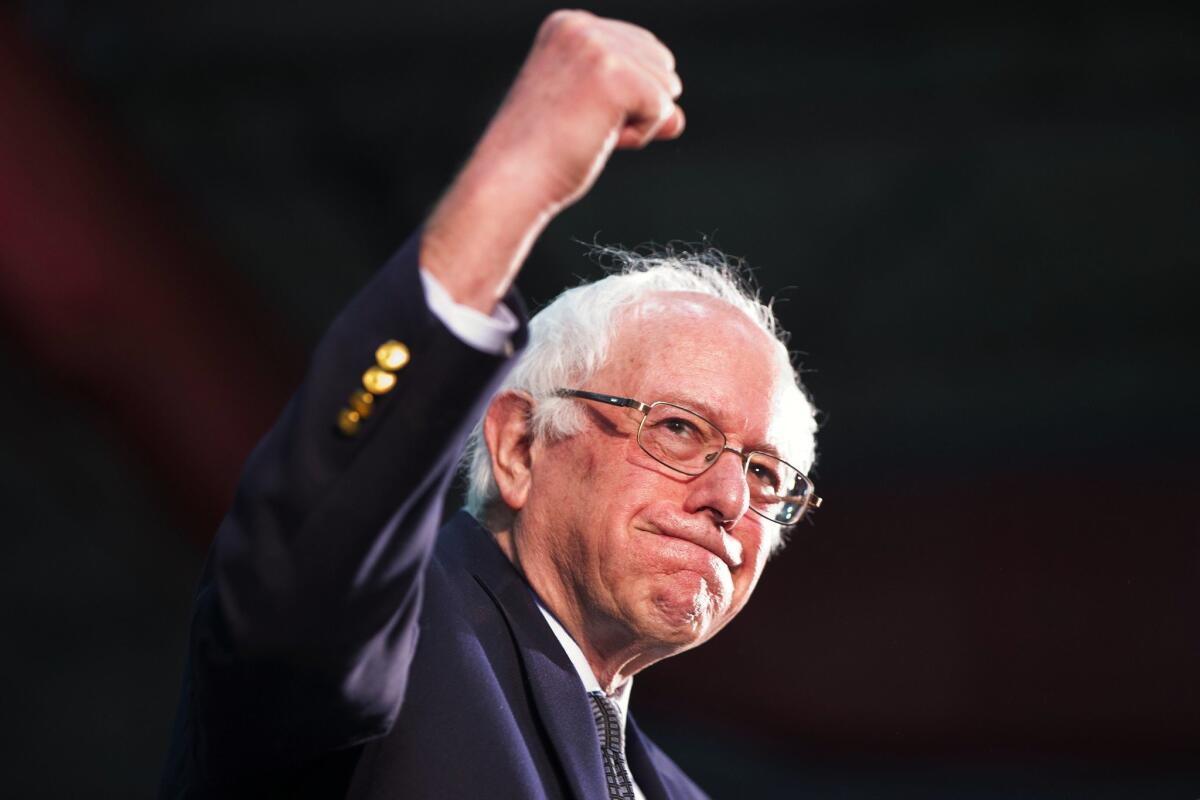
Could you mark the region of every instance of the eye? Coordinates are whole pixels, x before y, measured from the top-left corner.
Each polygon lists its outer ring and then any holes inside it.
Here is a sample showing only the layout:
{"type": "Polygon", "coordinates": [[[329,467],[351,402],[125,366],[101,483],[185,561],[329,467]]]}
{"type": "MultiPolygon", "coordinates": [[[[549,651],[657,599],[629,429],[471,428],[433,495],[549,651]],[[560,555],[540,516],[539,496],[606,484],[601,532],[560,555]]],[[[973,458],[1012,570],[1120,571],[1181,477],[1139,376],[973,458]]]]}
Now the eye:
{"type": "Polygon", "coordinates": [[[780,477],[777,472],[768,465],[757,461],[751,461],[746,474],[756,480],[759,486],[769,489],[773,493],[777,493],[781,484],[780,477]]]}
{"type": "Polygon", "coordinates": [[[700,437],[700,431],[694,423],[686,419],[679,417],[670,417],[659,422],[656,427],[662,429],[679,438],[694,439],[700,437]]]}

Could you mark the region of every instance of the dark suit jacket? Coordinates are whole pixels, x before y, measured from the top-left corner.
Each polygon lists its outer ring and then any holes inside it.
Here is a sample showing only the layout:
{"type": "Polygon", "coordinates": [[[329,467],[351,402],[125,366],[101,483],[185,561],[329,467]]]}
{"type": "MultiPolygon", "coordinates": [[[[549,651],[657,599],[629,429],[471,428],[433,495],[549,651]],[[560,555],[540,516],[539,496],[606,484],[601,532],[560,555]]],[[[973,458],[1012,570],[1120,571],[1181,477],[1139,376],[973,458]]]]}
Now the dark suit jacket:
{"type": "MultiPolygon", "coordinates": [[[[183,689],[161,794],[165,797],[287,796],[377,798],[606,798],[598,740],[583,684],[536,606],[531,590],[485,530],[463,511],[438,532],[443,500],[463,439],[508,367],[507,359],[485,355],[463,344],[428,311],[418,276],[415,236],[340,315],[315,352],[305,383],[247,462],[232,509],[218,532],[195,599],[183,689]],[[405,341],[412,358],[353,437],[337,431],[335,420],[383,341],[405,341]]],[[[636,780],[650,800],[702,796],[700,790],[629,719],[626,753],[636,780]]],[[[524,344],[523,326],[514,343],[524,344]]]]}

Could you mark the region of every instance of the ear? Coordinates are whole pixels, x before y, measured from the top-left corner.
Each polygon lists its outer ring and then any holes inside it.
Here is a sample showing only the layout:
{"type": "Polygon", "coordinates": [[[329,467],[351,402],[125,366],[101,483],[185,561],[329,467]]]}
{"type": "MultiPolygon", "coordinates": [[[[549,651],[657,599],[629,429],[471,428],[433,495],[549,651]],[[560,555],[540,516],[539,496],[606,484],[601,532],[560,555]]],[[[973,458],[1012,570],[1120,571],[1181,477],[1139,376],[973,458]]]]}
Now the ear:
{"type": "Polygon", "coordinates": [[[531,447],[532,443],[531,418],[534,402],[528,393],[510,390],[499,394],[493,398],[485,415],[483,433],[490,454],[493,476],[499,490],[500,497],[513,512],[520,511],[526,503],[531,483],[531,447]]]}

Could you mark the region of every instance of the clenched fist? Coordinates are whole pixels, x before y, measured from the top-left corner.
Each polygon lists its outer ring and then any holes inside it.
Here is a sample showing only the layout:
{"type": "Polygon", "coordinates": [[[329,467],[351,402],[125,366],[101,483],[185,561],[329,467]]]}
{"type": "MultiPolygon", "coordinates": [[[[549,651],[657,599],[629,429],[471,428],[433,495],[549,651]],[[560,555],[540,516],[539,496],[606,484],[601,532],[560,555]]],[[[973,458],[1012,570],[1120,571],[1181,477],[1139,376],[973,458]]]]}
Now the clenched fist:
{"type": "Polygon", "coordinates": [[[557,11],[545,20],[513,85],[464,168],[427,223],[421,249],[422,265],[444,284],[457,301],[488,312],[510,284],[535,238],[554,215],[589,190],[615,148],[641,148],[653,140],[677,138],[684,129],[684,114],[675,102],[683,88],[671,52],[648,31],[626,22],[601,18],[583,11],[557,11]]]}
{"type": "Polygon", "coordinates": [[[671,52],[648,31],[625,22],[600,18],[583,11],[558,11],[542,24],[532,49],[511,90],[476,151],[480,157],[509,159],[517,163],[547,204],[563,205],[579,198],[591,185],[615,147],[642,147],[653,140],[677,137],[684,128],[684,116],[675,102],[682,89],[671,52]]]}

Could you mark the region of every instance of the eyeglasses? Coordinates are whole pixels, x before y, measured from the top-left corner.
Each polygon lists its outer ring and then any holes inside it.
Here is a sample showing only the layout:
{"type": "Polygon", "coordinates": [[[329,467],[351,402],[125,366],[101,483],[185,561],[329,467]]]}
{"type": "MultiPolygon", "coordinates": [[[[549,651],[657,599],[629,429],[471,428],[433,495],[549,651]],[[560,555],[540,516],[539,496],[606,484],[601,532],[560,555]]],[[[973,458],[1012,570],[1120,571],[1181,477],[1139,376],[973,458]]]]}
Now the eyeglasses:
{"type": "Polygon", "coordinates": [[[758,451],[743,452],[727,446],[726,435],[712,423],[695,412],[666,401],[658,401],[648,405],[633,399],[578,390],[560,389],[554,393],[560,397],[573,397],[636,410],[644,414],[637,432],[637,444],[654,460],[673,470],[689,476],[698,476],[712,467],[724,451],[732,452],[741,460],[749,491],[749,508],[758,515],[781,526],[791,526],[801,521],[808,510],[818,508],[823,500],[815,494],[813,484],[804,474],[787,462],[771,454],[758,451]]]}

